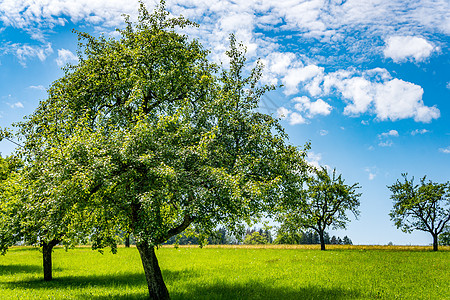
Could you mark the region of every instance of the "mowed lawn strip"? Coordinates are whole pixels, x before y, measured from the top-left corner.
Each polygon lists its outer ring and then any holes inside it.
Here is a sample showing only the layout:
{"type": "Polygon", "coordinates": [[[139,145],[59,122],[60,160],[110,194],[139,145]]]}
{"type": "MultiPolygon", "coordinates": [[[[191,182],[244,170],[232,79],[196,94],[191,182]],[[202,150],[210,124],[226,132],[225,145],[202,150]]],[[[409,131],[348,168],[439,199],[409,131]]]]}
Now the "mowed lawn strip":
{"type": "MultiPolygon", "coordinates": [[[[450,247],[443,247],[437,252],[432,252],[430,247],[362,246],[328,246],[329,250],[320,251],[317,245],[309,246],[208,246],[201,249],[197,247],[160,247],[157,254],[172,299],[450,299],[450,247]]],[[[144,299],[149,295],[138,252],[135,248],[119,248],[116,256],[107,251],[103,254],[83,247],[66,251],[61,248],[56,248],[53,255],[54,281],[43,282],[41,265],[42,255],[37,248],[16,247],[9,250],[6,256],[0,256],[0,299],[144,299]]]]}

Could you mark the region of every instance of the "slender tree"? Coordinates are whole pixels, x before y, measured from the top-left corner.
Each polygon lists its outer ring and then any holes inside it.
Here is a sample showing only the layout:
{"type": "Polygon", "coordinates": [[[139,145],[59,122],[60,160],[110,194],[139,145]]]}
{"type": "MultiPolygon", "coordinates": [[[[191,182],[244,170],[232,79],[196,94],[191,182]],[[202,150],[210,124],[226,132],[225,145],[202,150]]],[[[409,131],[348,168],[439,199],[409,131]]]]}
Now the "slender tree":
{"type": "Polygon", "coordinates": [[[409,233],[414,230],[418,230],[428,232],[432,235],[433,241],[433,250],[438,251],[438,237],[445,229],[450,220],[450,183],[435,183],[430,180],[426,182],[426,175],[421,179],[419,184],[414,184],[414,176],[409,181],[406,173],[402,175],[404,181],[397,180],[396,183],[388,187],[392,193],[391,198],[393,201],[393,208],[390,213],[391,220],[394,221],[395,225],[403,231],[409,233]]]}
{"type": "Polygon", "coordinates": [[[314,169],[306,182],[306,188],[300,191],[301,196],[297,198],[286,198],[281,212],[277,218],[281,223],[291,224],[291,226],[297,226],[300,228],[315,230],[319,236],[321,246],[321,250],[325,250],[325,230],[329,227],[336,228],[346,228],[346,223],[350,221],[347,215],[347,211],[352,212],[356,218],[359,214],[358,208],[360,204],[359,199],[361,194],[356,192],[359,187],[357,183],[350,185],[345,184],[341,175],[337,175],[335,169],[331,175],[325,167],[318,169],[314,169]]]}

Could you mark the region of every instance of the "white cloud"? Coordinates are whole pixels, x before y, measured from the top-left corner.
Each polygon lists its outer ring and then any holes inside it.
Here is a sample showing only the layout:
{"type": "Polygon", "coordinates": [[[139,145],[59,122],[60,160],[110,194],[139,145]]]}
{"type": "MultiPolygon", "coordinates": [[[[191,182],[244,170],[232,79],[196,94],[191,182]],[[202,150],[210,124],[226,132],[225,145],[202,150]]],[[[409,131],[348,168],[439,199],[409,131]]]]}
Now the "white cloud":
{"type": "Polygon", "coordinates": [[[446,87],[448,89],[450,89],[450,82],[447,82],[446,87]]]}
{"type": "Polygon", "coordinates": [[[49,55],[53,53],[53,50],[50,42],[45,45],[39,46],[35,45],[21,44],[15,43],[13,44],[7,44],[3,46],[3,50],[5,54],[11,53],[15,55],[18,59],[20,64],[24,67],[26,67],[27,60],[37,58],[41,61],[44,61],[49,55]]]}
{"type": "Polygon", "coordinates": [[[379,142],[378,146],[379,145],[381,147],[391,147],[393,144],[394,143],[390,140],[386,140],[388,141],[383,141],[379,142]]]}
{"type": "Polygon", "coordinates": [[[446,148],[440,148],[439,151],[446,154],[450,154],[450,146],[446,148]]]}
{"type": "Polygon", "coordinates": [[[326,130],[320,130],[319,133],[322,137],[323,136],[328,135],[328,131],[326,130]]]}
{"type": "Polygon", "coordinates": [[[390,130],[390,131],[382,133],[379,136],[380,138],[385,137],[398,137],[399,135],[398,131],[396,130],[390,130]]]}
{"type": "Polygon", "coordinates": [[[386,132],[385,132],[378,135],[378,137],[380,140],[379,144],[377,144],[381,147],[390,147],[393,145],[393,141],[388,138],[394,137],[398,137],[399,135],[398,131],[396,130],[391,130],[386,132]]]}
{"type": "Polygon", "coordinates": [[[423,89],[419,86],[412,83],[397,79],[393,79],[384,83],[376,85],[375,104],[375,109],[377,116],[380,120],[390,120],[395,121],[400,119],[413,118],[417,122],[429,123],[432,119],[436,119],[440,117],[440,111],[435,106],[431,107],[425,106],[422,99],[423,89]]]}
{"type": "Polygon", "coordinates": [[[394,121],[402,119],[412,118],[417,122],[428,123],[440,117],[440,110],[435,106],[430,107],[425,105],[422,98],[424,92],[422,88],[418,85],[395,78],[393,79],[385,69],[377,68],[370,70],[361,72],[354,69],[345,70],[341,70],[324,75],[318,80],[317,87],[321,90],[319,95],[324,96],[332,94],[337,94],[343,97],[347,104],[344,110],[344,114],[355,116],[365,113],[375,114],[377,118],[382,121],[390,120],[394,121]]]}
{"type": "Polygon", "coordinates": [[[289,121],[290,125],[303,124],[305,124],[309,122],[300,114],[296,112],[294,112],[290,114],[289,121]]]}
{"type": "Polygon", "coordinates": [[[307,65],[309,66],[298,68],[292,68],[287,71],[285,76],[283,77],[282,82],[285,87],[284,92],[287,95],[291,95],[299,92],[298,85],[303,82],[308,81],[319,75],[323,73],[324,68],[316,65],[307,65]]]}
{"type": "Polygon", "coordinates": [[[316,153],[312,151],[310,151],[307,156],[306,161],[312,166],[316,168],[319,168],[320,166],[320,161],[322,160],[322,156],[320,153],[316,153]]]}
{"type": "Polygon", "coordinates": [[[34,86],[33,85],[28,87],[31,89],[34,89],[42,91],[45,91],[45,87],[42,85],[40,85],[34,86]]]}
{"type": "Polygon", "coordinates": [[[377,175],[369,172],[369,180],[374,180],[376,176],[377,175]]]}
{"type": "Polygon", "coordinates": [[[20,102],[16,102],[12,104],[7,103],[9,104],[8,105],[12,108],[24,108],[24,105],[19,101],[20,102]]]}
{"type": "Polygon", "coordinates": [[[307,118],[311,118],[317,115],[321,115],[326,116],[330,114],[332,109],[332,107],[327,103],[321,99],[319,99],[315,101],[311,101],[308,97],[304,96],[300,97],[297,97],[292,100],[295,104],[294,106],[296,110],[306,113],[307,118]]]}
{"type": "Polygon", "coordinates": [[[59,67],[63,67],[64,66],[68,63],[74,63],[78,62],[78,57],[71,52],[70,50],[64,49],[58,49],[58,56],[55,60],[55,61],[59,67]]]}
{"type": "Polygon", "coordinates": [[[418,134],[422,134],[420,135],[425,134],[430,132],[430,131],[426,129],[420,129],[422,130],[417,129],[413,131],[412,130],[411,135],[414,136],[418,134]]]}
{"type": "MultiPolygon", "coordinates": [[[[197,38],[212,52],[210,57],[217,62],[224,59],[228,34],[235,31],[237,39],[247,45],[250,61],[261,56],[267,66],[262,79],[267,83],[284,84],[283,92],[287,95],[294,95],[303,89],[316,99],[335,92],[347,101],[343,114],[354,116],[365,114],[375,114],[379,121],[412,118],[418,122],[429,122],[440,117],[440,110],[433,106],[425,106],[422,99],[423,91],[418,85],[392,78],[387,70],[379,68],[367,71],[343,70],[325,74],[324,66],[331,62],[333,66],[342,61],[354,65],[363,60],[372,60],[374,56],[386,55],[398,61],[409,60],[421,61],[436,51],[443,42],[436,33],[450,35],[449,0],[424,0],[420,1],[390,0],[363,1],[355,0],[340,1],[308,0],[291,0],[283,1],[273,0],[255,1],[235,0],[188,0],[167,0],[167,8],[175,15],[181,14],[201,24],[200,28],[185,28],[190,37],[197,38]],[[277,32],[288,30],[293,44],[314,41],[312,47],[292,53],[283,53],[290,41],[285,37],[281,43],[277,32]],[[409,49],[404,49],[401,39],[406,39],[409,49]],[[314,60],[308,58],[298,53],[308,53],[314,60]]],[[[0,21],[6,26],[23,29],[35,39],[43,41],[56,26],[65,26],[71,22],[76,26],[83,24],[88,30],[110,34],[112,27],[124,27],[122,14],[130,14],[132,20],[136,19],[138,0],[80,0],[76,1],[56,0],[50,1],[44,0],[28,1],[2,0],[0,4],[0,21]]],[[[25,65],[27,60],[33,57],[43,60],[52,52],[51,47],[40,47],[42,51],[33,46],[24,47],[18,55],[20,64],[25,65]]],[[[297,123],[308,118],[308,112],[297,112],[292,122],[297,123]]],[[[56,63],[63,66],[71,57],[59,56],[56,63]]],[[[151,11],[157,2],[151,0],[143,0],[151,11]]]]}
{"type": "Polygon", "coordinates": [[[277,118],[285,119],[290,116],[291,111],[284,107],[281,107],[277,109],[277,118]]]}
{"type": "Polygon", "coordinates": [[[417,63],[424,60],[431,55],[431,54],[436,48],[426,40],[422,38],[413,36],[390,36],[386,41],[386,47],[384,50],[384,56],[388,58],[392,58],[394,62],[401,62],[414,59],[417,63]]]}

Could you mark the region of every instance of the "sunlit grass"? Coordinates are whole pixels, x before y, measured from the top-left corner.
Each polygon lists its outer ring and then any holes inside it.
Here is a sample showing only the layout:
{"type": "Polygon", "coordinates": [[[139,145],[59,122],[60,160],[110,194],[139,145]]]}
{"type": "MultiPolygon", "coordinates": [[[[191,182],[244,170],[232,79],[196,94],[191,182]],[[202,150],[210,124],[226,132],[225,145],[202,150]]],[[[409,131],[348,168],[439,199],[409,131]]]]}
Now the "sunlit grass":
{"type": "MultiPolygon", "coordinates": [[[[268,246],[209,246],[202,249],[195,247],[161,247],[157,253],[166,283],[173,299],[450,299],[450,247],[442,247],[439,252],[432,252],[430,247],[369,246],[329,246],[327,251],[320,251],[316,245],[307,246],[272,245],[268,246]]],[[[147,288],[138,252],[135,248],[119,248],[116,256],[108,252],[101,254],[88,248],[78,248],[67,252],[58,247],[53,254],[54,279],[51,283],[42,281],[41,252],[32,248],[13,248],[4,256],[0,257],[0,298],[5,299],[144,299],[147,295],[147,288]]]]}

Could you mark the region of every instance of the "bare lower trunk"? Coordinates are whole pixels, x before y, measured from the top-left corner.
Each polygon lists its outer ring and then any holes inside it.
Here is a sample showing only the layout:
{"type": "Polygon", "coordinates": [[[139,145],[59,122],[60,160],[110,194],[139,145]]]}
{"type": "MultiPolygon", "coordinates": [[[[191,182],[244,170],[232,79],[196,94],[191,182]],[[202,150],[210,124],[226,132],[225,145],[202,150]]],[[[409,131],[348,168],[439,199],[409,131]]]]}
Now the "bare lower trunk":
{"type": "Polygon", "coordinates": [[[44,281],[51,281],[52,279],[52,250],[54,246],[58,244],[59,240],[53,240],[49,242],[42,242],[41,246],[42,246],[43,259],[43,263],[44,281]]]}
{"type": "Polygon", "coordinates": [[[320,232],[319,233],[320,242],[321,246],[321,250],[325,250],[325,245],[324,236],[324,232],[322,231],[320,232]]]}
{"type": "Polygon", "coordinates": [[[130,247],[130,234],[126,234],[125,239],[125,247],[130,247]]]}
{"type": "Polygon", "coordinates": [[[149,246],[145,243],[137,243],[136,246],[139,251],[145,273],[146,278],[148,285],[149,295],[151,299],[170,299],[168,291],[163,279],[155,253],[155,247],[149,246]]]}
{"type": "Polygon", "coordinates": [[[438,251],[438,235],[433,235],[433,251],[438,251]]]}

